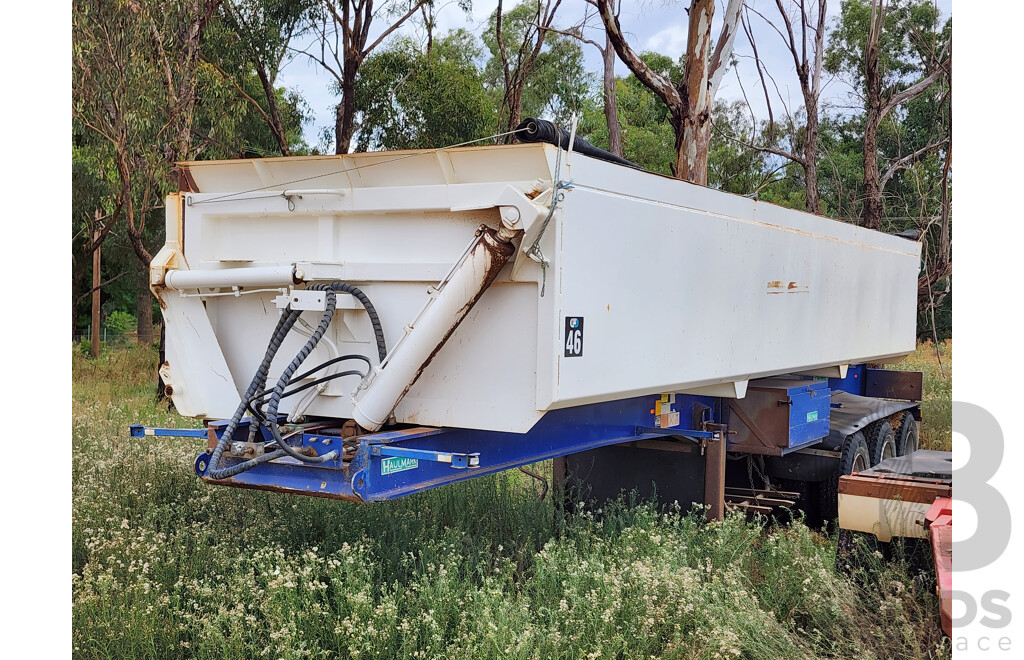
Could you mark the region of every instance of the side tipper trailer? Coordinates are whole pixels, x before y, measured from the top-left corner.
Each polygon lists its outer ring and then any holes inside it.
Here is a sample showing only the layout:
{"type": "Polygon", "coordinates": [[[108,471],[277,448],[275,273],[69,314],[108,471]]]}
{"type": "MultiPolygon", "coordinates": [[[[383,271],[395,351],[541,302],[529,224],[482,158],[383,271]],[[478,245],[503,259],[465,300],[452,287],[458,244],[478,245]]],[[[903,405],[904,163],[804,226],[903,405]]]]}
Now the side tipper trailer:
{"type": "MultiPolygon", "coordinates": [[[[919,242],[648,173],[556,131],[550,142],[415,151],[182,163],[180,192],[166,199],[166,245],[152,261],[151,285],[163,311],[167,354],[159,373],[178,412],[207,421],[194,471],[208,483],[367,502],[385,500],[553,458],[556,480],[599,497],[634,488],[682,503],[705,503],[716,518],[730,505],[759,512],[798,492],[834,518],[838,477],[916,449],[922,375],[881,368],[915,350],[919,242]]],[[[138,437],[177,431],[132,427],[138,437]]]]}

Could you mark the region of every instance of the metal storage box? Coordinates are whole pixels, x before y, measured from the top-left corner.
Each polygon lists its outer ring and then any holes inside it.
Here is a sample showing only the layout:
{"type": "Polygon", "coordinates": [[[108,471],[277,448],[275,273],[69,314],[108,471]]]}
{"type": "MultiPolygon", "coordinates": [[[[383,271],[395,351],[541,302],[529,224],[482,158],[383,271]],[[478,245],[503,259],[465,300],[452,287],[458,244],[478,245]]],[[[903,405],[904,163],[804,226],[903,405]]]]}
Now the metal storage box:
{"type": "Polygon", "coordinates": [[[737,432],[730,439],[730,447],[737,446],[751,453],[779,455],[815,442],[828,435],[829,429],[831,392],[825,380],[788,379],[764,379],[750,384],[745,398],[734,402],[731,406],[730,427],[737,432]]]}

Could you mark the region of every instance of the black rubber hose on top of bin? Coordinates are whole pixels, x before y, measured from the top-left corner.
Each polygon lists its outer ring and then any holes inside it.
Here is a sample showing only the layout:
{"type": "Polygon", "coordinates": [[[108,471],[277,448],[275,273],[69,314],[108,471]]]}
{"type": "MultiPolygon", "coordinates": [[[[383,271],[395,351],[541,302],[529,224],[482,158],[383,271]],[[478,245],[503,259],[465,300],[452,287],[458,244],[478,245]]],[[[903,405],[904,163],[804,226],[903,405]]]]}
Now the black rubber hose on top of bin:
{"type": "MultiPolygon", "coordinates": [[[[543,142],[568,150],[571,136],[569,132],[563,128],[555,126],[551,121],[533,118],[526,118],[515,130],[516,138],[522,142],[532,143],[543,142]]],[[[645,170],[641,166],[597,147],[577,135],[573,141],[572,150],[588,156],[640,170],[645,170]]]]}

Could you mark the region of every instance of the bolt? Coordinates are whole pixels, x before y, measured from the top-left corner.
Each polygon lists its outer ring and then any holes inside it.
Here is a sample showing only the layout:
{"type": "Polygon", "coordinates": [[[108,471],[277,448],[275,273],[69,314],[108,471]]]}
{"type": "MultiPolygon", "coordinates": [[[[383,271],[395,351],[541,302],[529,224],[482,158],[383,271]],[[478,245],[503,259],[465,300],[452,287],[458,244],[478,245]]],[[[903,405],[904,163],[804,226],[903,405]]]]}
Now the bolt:
{"type": "Polygon", "coordinates": [[[200,461],[198,465],[200,472],[205,472],[207,466],[205,461],[200,461]]]}
{"type": "Polygon", "coordinates": [[[503,222],[507,226],[511,227],[520,220],[520,212],[515,206],[506,206],[501,208],[501,215],[503,222]]]}

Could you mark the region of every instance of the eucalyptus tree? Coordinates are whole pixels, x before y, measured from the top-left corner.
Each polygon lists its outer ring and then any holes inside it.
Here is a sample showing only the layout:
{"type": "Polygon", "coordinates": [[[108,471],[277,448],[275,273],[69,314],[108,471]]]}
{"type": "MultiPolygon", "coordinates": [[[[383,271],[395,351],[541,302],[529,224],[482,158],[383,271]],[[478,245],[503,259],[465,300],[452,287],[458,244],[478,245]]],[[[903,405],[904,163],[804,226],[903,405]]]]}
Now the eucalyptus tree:
{"type": "MultiPolygon", "coordinates": [[[[820,121],[819,106],[822,88],[822,75],[826,29],[827,0],[788,0],[775,0],[777,14],[767,15],[753,8],[747,8],[742,19],[743,28],[752,49],[768,112],[766,143],[757,148],[789,160],[799,165],[803,171],[806,211],[821,214],[819,195],[818,170],[820,121]],[[792,59],[803,102],[803,120],[802,138],[798,149],[785,149],[776,143],[776,125],[773,98],[766,80],[766,72],[748,19],[751,11],[779,35],[788,54],[792,59]]],[[[793,116],[785,119],[792,124],[793,116]]]]}
{"type": "MultiPolygon", "coordinates": [[[[532,115],[548,114],[562,121],[570,111],[575,110],[586,91],[586,77],[582,63],[582,51],[575,42],[559,35],[551,29],[562,0],[527,0],[507,10],[502,0],[498,0],[497,7],[491,15],[483,39],[492,55],[484,70],[488,88],[499,94],[496,129],[500,132],[508,132],[518,126],[525,112],[532,115]]],[[[514,136],[505,136],[504,141],[513,142],[514,136]]]]}
{"type": "Polygon", "coordinates": [[[306,26],[315,38],[315,43],[300,51],[319,64],[334,80],[336,90],[342,97],[335,110],[335,154],[348,154],[354,132],[357,109],[355,88],[359,70],[366,58],[390,36],[432,0],[385,0],[375,5],[374,0],[322,0],[311,7],[307,14],[306,26]],[[375,26],[384,26],[378,35],[375,26]]]}
{"type": "Polygon", "coordinates": [[[482,75],[476,63],[482,52],[481,45],[472,34],[464,30],[456,30],[438,38],[431,37],[425,46],[408,37],[399,39],[367,58],[360,71],[355,90],[360,128],[356,138],[356,150],[435,148],[481,138],[493,124],[496,111],[484,89],[482,75]]]}
{"type": "Polygon", "coordinates": [[[598,0],[598,9],[609,37],[619,57],[640,81],[657,94],[668,107],[670,122],[675,134],[676,161],[673,172],[676,177],[703,185],[707,184],[707,163],[711,134],[711,115],[716,94],[730,59],[743,5],[743,0],[728,0],[722,26],[713,53],[711,47],[711,28],[714,16],[715,0],[692,0],[688,10],[688,34],[681,81],[676,83],[650,68],[627,41],[619,21],[616,3],[611,0],[598,0]]]}
{"type": "MultiPolygon", "coordinates": [[[[900,107],[932,89],[949,83],[951,68],[951,18],[943,24],[937,6],[925,0],[844,0],[834,34],[828,49],[826,67],[830,72],[845,76],[861,99],[865,110],[863,148],[864,160],[863,225],[876,229],[882,228],[883,208],[883,175],[879,162],[878,134],[883,121],[900,107]]],[[[897,155],[896,160],[910,156],[909,161],[946,144],[945,139],[924,146],[922,150],[897,155]]]]}

